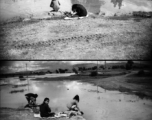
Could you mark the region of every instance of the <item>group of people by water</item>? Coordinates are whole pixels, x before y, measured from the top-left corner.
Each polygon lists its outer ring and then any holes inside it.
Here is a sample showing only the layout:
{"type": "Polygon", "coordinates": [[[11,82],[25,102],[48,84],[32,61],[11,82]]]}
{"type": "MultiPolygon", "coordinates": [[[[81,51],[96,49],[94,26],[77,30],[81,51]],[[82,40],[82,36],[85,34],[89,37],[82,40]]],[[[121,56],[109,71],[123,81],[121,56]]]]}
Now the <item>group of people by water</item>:
{"type": "MultiPolygon", "coordinates": [[[[36,112],[36,113],[40,113],[40,116],[43,117],[54,117],[55,115],[55,113],[51,111],[51,109],[49,105],[50,99],[46,97],[45,99],[44,97],[44,100],[42,104],[38,105],[36,102],[36,100],[38,96],[37,94],[30,93],[26,93],[28,94],[25,94],[26,100],[27,98],[28,103],[25,107],[25,108],[29,108],[36,112]]],[[[83,115],[83,113],[80,109],[78,105],[78,104],[80,101],[79,95],[75,95],[73,99],[67,104],[67,108],[68,110],[61,113],[65,114],[70,118],[71,116],[82,115],[83,115]]]]}
{"type": "MultiPolygon", "coordinates": [[[[72,7],[72,11],[67,13],[66,11],[66,15],[71,18],[84,17],[88,16],[87,15],[87,11],[85,7],[83,5],[79,4],[73,4],[72,7]]],[[[52,12],[56,12],[59,11],[61,3],[60,4],[59,0],[52,0],[50,6],[52,8],[52,12]]]]}

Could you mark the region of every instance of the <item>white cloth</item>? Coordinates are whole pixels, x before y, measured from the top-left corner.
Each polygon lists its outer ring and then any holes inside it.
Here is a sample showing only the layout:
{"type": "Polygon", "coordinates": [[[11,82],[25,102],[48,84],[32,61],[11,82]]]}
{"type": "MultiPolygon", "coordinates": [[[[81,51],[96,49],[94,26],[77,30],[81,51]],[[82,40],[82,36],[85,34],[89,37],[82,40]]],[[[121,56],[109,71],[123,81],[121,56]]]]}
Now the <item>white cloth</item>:
{"type": "MultiPolygon", "coordinates": [[[[67,114],[58,113],[53,117],[47,117],[50,118],[56,118],[63,117],[67,117],[67,114]]],[[[41,118],[40,114],[34,114],[34,117],[41,118]]]]}
{"type": "Polygon", "coordinates": [[[77,19],[81,19],[89,16],[87,15],[88,16],[80,17],[66,17],[63,19],[68,20],[77,19]]]}

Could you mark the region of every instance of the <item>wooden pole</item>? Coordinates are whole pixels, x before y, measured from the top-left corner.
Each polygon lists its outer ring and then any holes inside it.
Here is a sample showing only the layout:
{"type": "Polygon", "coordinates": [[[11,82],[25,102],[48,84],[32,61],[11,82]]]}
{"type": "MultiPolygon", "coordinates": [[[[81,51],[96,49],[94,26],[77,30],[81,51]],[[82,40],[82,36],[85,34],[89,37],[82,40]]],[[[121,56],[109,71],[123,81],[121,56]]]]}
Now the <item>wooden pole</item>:
{"type": "Polygon", "coordinates": [[[106,65],[106,59],[105,62],[105,70],[107,66],[106,65]]]}
{"type": "MultiPolygon", "coordinates": [[[[97,76],[98,74],[98,60],[97,62],[97,76]]],[[[98,83],[97,85],[97,94],[98,92],[98,83]]]]}
{"type": "Polygon", "coordinates": [[[28,92],[29,90],[29,83],[27,70],[27,62],[26,65],[26,70],[27,76],[28,88],[28,92]]]}

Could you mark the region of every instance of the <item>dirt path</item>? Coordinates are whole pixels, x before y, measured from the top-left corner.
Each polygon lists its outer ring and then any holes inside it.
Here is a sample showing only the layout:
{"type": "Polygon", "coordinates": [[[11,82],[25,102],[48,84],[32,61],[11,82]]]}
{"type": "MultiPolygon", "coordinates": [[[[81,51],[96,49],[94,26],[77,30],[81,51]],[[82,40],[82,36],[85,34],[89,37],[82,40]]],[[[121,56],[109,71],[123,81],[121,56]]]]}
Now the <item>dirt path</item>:
{"type": "Polygon", "coordinates": [[[152,19],[144,19],[137,22],[132,19],[124,20],[118,20],[103,18],[97,17],[99,18],[89,18],[78,20],[52,20],[30,21],[1,25],[1,33],[0,31],[1,38],[0,53],[1,59],[148,59],[151,55],[151,50],[150,48],[152,43],[151,40],[152,36],[151,31],[152,19]]]}

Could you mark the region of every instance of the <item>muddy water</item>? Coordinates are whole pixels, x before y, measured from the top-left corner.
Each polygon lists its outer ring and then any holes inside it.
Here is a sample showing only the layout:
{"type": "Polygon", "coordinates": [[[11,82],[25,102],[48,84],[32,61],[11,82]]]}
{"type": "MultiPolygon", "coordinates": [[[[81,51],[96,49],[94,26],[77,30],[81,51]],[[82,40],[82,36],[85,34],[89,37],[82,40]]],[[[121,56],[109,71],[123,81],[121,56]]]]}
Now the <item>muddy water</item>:
{"type": "MultiPolygon", "coordinates": [[[[71,5],[77,3],[83,4],[87,9],[89,12],[98,13],[105,13],[105,15],[114,15],[116,12],[117,14],[128,13],[134,11],[152,11],[152,1],[150,0],[59,0],[61,4],[61,11],[70,11],[71,9],[71,5]]],[[[28,17],[32,17],[33,15],[42,14],[40,15],[46,14],[52,9],[49,7],[51,0],[0,0],[0,21],[2,21],[16,17],[26,18],[28,17]]]]}
{"type": "MultiPolygon", "coordinates": [[[[79,106],[84,113],[84,117],[88,120],[136,120],[134,119],[150,120],[151,118],[150,114],[152,114],[152,101],[144,99],[141,99],[134,95],[130,95],[118,92],[119,91],[107,91],[94,85],[75,81],[49,81],[45,82],[39,81],[30,81],[30,86],[21,86],[17,88],[15,88],[12,86],[1,86],[1,90],[0,105],[2,107],[11,107],[15,108],[22,107],[28,103],[23,95],[29,92],[37,93],[39,95],[37,101],[37,103],[42,103],[42,102],[45,97],[49,97],[50,101],[49,105],[51,106],[52,110],[53,111],[57,112],[67,110],[66,105],[77,93],[80,97],[80,101],[79,106]],[[20,90],[23,89],[26,91],[22,92],[10,93],[11,91],[16,90],[20,90]]],[[[17,81],[19,82],[14,82],[14,84],[18,83],[19,84],[24,84],[27,82],[25,81],[21,82],[17,81]]]]}

